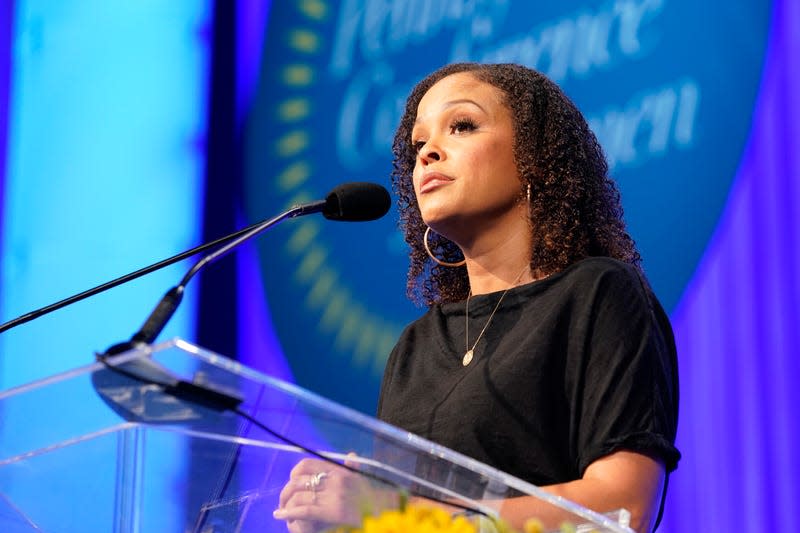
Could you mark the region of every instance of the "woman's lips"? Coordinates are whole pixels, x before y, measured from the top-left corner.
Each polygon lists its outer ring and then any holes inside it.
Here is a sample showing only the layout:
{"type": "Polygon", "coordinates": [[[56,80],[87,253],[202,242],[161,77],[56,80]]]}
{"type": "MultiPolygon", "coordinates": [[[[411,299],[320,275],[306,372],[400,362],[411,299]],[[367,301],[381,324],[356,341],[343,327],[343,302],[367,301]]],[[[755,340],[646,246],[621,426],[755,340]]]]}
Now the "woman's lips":
{"type": "Polygon", "coordinates": [[[433,172],[431,173],[425,174],[421,182],[419,192],[421,193],[425,193],[454,181],[454,179],[442,174],[433,172]]]}

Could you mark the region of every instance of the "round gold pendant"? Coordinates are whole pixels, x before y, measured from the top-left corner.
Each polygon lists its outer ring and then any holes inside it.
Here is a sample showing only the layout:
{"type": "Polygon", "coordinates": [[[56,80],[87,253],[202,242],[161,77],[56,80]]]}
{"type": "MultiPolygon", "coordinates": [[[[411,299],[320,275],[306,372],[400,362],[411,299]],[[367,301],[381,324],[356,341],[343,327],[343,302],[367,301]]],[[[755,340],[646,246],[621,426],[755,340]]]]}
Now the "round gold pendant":
{"type": "Polygon", "coordinates": [[[464,366],[468,366],[472,360],[473,358],[473,351],[474,350],[470,349],[465,354],[462,360],[462,365],[464,366]]]}

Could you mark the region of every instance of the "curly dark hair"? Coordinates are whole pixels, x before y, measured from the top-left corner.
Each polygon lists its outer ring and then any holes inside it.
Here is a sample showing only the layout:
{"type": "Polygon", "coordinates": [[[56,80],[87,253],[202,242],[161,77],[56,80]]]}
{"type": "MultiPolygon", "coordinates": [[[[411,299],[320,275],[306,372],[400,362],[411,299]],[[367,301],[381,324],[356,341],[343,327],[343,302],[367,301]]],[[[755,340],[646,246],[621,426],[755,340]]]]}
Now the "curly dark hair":
{"type": "MultiPolygon", "coordinates": [[[[407,281],[407,294],[413,302],[428,305],[464,300],[470,290],[466,267],[443,267],[433,262],[424,250],[423,237],[425,228],[414,191],[412,177],[417,155],[411,136],[420,100],[435,83],[454,73],[467,73],[501,91],[514,121],[514,156],[521,181],[520,200],[525,201],[530,186],[530,222],[537,238],[532,241],[531,270],[539,275],[551,275],[588,256],[607,256],[627,262],[641,269],[641,258],[624,224],[619,191],[608,175],[608,166],[601,147],[581,113],[559,87],[539,72],[520,65],[500,64],[458,63],[448,65],[430,74],[414,87],[406,102],[405,110],[394,138],[392,184],[397,195],[401,229],[410,248],[410,264],[407,281]]],[[[460,249],[452,242],[431,232],[429,243],[434,254],[444,261],[457,262],[462,258],[460,249]]]]}

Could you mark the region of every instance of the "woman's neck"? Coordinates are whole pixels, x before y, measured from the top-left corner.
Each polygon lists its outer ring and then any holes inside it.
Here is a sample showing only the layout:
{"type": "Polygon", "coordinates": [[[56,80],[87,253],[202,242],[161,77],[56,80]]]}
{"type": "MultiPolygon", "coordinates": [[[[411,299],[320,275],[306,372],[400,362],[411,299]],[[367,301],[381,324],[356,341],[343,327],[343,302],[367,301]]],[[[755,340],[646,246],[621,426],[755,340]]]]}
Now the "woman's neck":
{"type": "Polygon", "coordinates": [[[466,263],[472,295],[485,294],[507,289],[513,286],[529,282],[535,279],[530,269],[531,233],[530,227],[525,220],[511,231],[507,231],[494,235],[486,235],[480,240],[476,240],[467,248],[463,249],[466,259],[466,263]]]}

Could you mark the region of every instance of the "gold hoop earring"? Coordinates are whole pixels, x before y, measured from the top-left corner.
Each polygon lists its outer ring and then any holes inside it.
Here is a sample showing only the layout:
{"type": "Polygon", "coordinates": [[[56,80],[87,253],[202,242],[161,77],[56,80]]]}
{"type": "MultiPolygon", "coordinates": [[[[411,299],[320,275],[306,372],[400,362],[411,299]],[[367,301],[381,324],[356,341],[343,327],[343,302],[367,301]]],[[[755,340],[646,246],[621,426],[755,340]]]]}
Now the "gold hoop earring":
{"type": "Polygon", "coordinates": [[[465,264],[466,260],[464,259],[459,262],[446,262],[441,260],[434,256],[429,247],[428,243],[428,239],[431,228],[427,226],[423,238],[424,247],[427,253],[432,260],[439,265],[447,267],[459,267],[465,264]]]}

